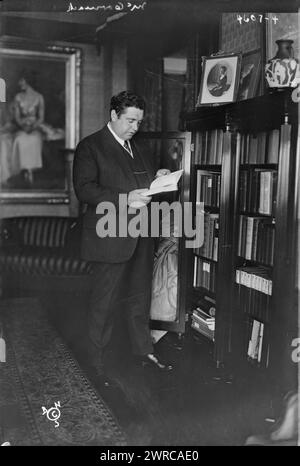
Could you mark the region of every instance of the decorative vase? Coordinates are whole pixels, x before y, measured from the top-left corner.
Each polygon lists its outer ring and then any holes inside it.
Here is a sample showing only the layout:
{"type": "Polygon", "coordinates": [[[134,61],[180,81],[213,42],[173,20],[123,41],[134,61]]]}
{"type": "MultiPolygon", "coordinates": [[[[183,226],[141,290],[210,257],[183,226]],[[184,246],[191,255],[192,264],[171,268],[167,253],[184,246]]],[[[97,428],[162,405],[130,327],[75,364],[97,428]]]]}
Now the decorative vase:
{"type": "Polygon", "coordinates": [[[274,58],[269,60],[265,67],[265,77],[269,87],[273,88],[296,87],[300,82],[300,73],[298,60],[294,58],[294,54],[292,45],[294,41],[286,39],[283,39],[275,41],[278,46],[278,50],[274,58]]]}

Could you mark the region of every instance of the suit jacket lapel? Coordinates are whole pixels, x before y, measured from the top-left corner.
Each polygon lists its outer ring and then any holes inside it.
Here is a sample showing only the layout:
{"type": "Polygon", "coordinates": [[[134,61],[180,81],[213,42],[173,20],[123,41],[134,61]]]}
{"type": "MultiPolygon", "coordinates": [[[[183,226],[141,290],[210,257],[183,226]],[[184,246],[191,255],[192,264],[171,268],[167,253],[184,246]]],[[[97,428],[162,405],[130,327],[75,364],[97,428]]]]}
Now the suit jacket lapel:
{"type": "Polygon", "coordinates": [[[128,160],[126,152],[116,140],[106,126],[103,131],[107,148],[107,153],[105,150],[105,155],[106,153],[109,162],[109,158],[113,158],[117,159],[118,164],[122,169],[126,177],[130,180],[132,185],[136,187],[136,181],[128,160]]]}
{"type": "MultiPolygon", "coordinates": [[[[103,131],[103,135],[107,148],[107,153],[105,150],[105,154],[107,154],[108,162],[111,157],[117,158],[118,163],[125,175],[130,181],[130,182],[134,190],[136,186],[136,180],[129,162],[128,156],[129,158],[130,156],[126,151],[113,136],[109,129],[105,126],[102,131],[103,131]]],[[[133,150],[137,151],[144,165],[148,175],[150,185],[153,180],[155,173],[151,161],[145,152],[141,150],[139,144],[138,145],[134,139],[130,141],[133,150]]]]}

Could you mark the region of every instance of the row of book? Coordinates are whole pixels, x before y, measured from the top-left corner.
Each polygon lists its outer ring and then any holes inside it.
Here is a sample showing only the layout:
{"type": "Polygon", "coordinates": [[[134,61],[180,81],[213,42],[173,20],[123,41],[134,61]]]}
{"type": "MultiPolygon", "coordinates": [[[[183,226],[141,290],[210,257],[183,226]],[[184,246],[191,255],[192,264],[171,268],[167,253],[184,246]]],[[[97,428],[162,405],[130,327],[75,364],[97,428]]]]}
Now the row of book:
{"type": "Polygon", "coordinates": [[[238,247],[237,255],[251,261],[256,261],[269,266],[273,266],[273,262],[275,242],[275,232],[274,225],[271,218],[253,217],[241,215],[239,222],[238,247]]]}
{"type": "Polygon", "coordinates": [[[272,280],[270,277],[270,273],[268,269],[264,267],[258,266],[260,267],[241,267],[236,270],[236,284],[244,286],[256,290],[268,295],[272,296],[272,280]]]}
{"type": "Polygon", "coordinates": [[[199,307],[197,307],[197,308],[193,310],[191,318],[191,327],[195,329],[198,332],[207,337],[211,340],[214,341],[215,328],[215,317],[209,314],[199,307]]]}
{"type": "Polygon", "coordinates": [[[212,262],[205,261],[205,260],[199,257],[195,256],[194,259],[194,267],[193,286],[197,288],[198,287],[204,288],[210,292],[215,293],[216,289],[216,268],[217,264],[212,262]]]}
{"type": "Polygon", "coordinates": [[[240,174],[240,210],[243,212],[249,212],[258,213],[266,215],[275,215],[276,199],[277,183],[278,175],[276,170],[260,170],[256,169],[254,170],[242,170],[240,174]]]}
{"type": "Polygon", "coordinates": [[[278,129],[275,129],[269,132],[260,132],[256,134],[243,134],[241,138],[241,143],[240,164],[263,164],[268,163],[273,164],[277,164],[279,159],[280,137],[280,133],[278,129]]]}
{"type": "Polygon", "coordinates": [[[252,317],[260,320],[264,322],[268,322],[270,318],[270,311],[271,299],[270,295],[249,287],[240,284],[237,286],[238,300],[238,306],[239,312],[252,317]]]}
{"type": "Polygon", "coordinates": [[[194,248],[194,252],[201,255],[208,259],[216,261],[218,260],[218,253],[219,231],[219,214],[214,214],[206,212],[204,214],[204,238],[203,245],[199,248],[194,248]]]}
{"type": "Polygon", "coordinates": [[[223,134],[224,134],[222,129],[214,129],[196,133],[195,146],[195,164],[208,164],[213,165],[222,163],[223,139],[223,134]]]}
{"type": "MultiPolygon", "coordinates": [[[[277,164],[279,159],[280,139],[280,132],[277,128],[268,132],[261,132],[254,134],[247,133],[241,135],[241,156],[240,160],[242,164],[263,164],[268,163],[273,164],[277,164]]],[[[224,133],[222,129],[215,129],[195,133],[195,164],[199,164],[218,165],[222,163],[223,139],[224,133]]]]}
{"type": "Polygon", "coordinates": [[[203,202],[206,206],[218,208],[220,204],[220,197],[221,177],[221,173],[212,172],[208,172],[204,173],[198,169],[197,174],[196,197],[196,202],[203,202]]]}
{"type": "Polygon", "coordinates": [[[247,355],[249,359],[256,362],[260,364],[262,360],[263,341],[264,333],[264,323],[259,321],[260,320],[253,319],[251,323],[249,338],[248,344],[247,355]]]}

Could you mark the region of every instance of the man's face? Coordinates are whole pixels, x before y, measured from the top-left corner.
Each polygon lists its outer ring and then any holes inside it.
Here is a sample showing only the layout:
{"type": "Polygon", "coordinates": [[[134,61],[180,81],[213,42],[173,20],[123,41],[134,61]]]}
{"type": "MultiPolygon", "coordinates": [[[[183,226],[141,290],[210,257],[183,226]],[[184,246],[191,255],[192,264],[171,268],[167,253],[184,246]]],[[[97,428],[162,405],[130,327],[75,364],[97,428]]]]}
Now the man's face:
{"type": "Polygon", "coordinates": [[[111,126],[113,130],[121,139],[126,140],[131,139],[133,135],[137,132],[142,121],[144,113],[143,110],[133,107],[127,107],[119,117],[114,109],[111,112],[111,126]]]}

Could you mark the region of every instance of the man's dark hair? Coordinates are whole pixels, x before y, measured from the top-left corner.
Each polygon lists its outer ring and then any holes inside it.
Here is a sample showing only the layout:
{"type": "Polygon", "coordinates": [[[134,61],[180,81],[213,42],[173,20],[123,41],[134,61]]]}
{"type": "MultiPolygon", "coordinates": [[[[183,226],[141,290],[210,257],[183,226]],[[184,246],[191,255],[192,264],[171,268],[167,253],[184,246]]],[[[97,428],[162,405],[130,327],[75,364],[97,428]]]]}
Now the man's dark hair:
{"type": "Polygon", "coordinates": [[[143,98],[142,97],[137,95],[130,91],[123,91],[118,94],[112,97],[111,100],[110,107],[110,111],[115,110],[118,116],[119,117],[124,111],[127,107],[134,107],[143,110],[145,110],[145,102],[143,98]]]}

